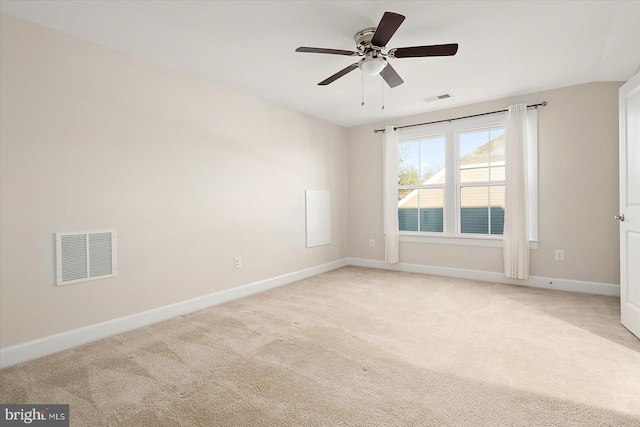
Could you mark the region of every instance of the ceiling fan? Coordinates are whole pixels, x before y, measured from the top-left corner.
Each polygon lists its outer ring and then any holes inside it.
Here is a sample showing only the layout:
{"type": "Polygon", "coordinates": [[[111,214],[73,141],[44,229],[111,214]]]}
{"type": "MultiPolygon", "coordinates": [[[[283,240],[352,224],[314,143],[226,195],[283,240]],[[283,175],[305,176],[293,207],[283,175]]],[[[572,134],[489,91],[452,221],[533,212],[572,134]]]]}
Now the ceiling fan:
{"type": "Polygon", "coordinates": [[[385,12],[377,27],[366,28],[358,32],[354,37],[356,45],[356,51],[309,47],[298,47],[295,52],[316,53],[362,57],[359,61],[346,67],[318,84],[324,86],[329,84],[358,68],[368,75],[380,74],[391,89],[405,82],[388,62],[387,58],[429,57],[434,56],[450,56],[455,55],[458,49],[458,44],[451,44],[405,47],[390,49],[387,53],[383,53],[387,44],[404,20],[405,16],[392,12],[385,12]]]}

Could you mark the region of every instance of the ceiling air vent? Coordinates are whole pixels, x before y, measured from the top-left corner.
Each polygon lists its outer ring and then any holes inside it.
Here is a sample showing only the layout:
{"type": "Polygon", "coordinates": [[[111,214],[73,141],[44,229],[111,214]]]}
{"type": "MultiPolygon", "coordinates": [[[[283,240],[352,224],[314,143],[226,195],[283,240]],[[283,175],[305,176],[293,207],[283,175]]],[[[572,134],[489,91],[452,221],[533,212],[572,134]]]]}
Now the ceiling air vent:
{"type": "Polygon", "coordinates": [[[56,233],[56,285],[58,286],[116,276],[115,240],[116,236],[115,230],[74,233],[56,233]]]}
{"type": "Polygon", "coordinates": [[[441,100],[446,99],[451,97],[451,94],[447,93],[445,93],[445,94],[423,98],[424,101],[427,102],[432,102],[441,100]]]}

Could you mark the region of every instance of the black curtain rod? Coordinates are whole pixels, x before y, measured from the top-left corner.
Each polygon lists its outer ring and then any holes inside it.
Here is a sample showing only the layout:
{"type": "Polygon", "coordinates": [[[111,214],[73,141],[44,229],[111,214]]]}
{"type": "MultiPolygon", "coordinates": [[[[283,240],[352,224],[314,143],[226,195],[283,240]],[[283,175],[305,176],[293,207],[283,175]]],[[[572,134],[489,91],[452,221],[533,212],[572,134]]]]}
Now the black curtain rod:
{"type": "MultiPolygon", "coordinates": [[[[509,111],[506,109],[502,109],[504,110],[500,110],[489,112],[472,115],[442,120],[422,123],[408,125],[402,126],[394,127],[394,130],[419,126],[441,123],[470,118],[488,115],[500,113],[509,111]]],[[[540,103],[529,105],[527,105],[527,108],[537,108],[541,106],[546,106],[547,102],[545,101],[540,103]]],[[[374,133],[385,132],[385,129],[374,129],[374,133]]]]}

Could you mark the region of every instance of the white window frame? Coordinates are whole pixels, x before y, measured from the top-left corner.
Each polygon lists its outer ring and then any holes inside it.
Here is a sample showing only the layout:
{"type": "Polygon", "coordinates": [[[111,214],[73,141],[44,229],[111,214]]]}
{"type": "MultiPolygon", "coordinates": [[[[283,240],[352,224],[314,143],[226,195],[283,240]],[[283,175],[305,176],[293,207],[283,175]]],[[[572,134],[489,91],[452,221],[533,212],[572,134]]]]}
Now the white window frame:
{"type": "MultiPolygon", "coordinates": [[[[445,172],[443,225],[444,229],[443,233],[431,232],[400,231],[400,242],[449,244],[497,247],[502,247],[502,235],[476,235],[460,233],[459,167],[459,153],[458,134],[469,131],[487,129],[505,126],[505,113],[499,113],[490,115],[398,130],[398,143],[430,138],[445,135],[445,172]]],[[[537,249],[538,239],[538,174],[537,109],[527,110],[528,132],[529,208],[529,233],[530,245],[531,249],[537,249]]]]}
{"type": "MultiPolygon", "coordinates": [[[[445,176],[445,184],[428,184],[424,185],[398,186],[398,190],[411,190],[418,191],[422,189],[443,189],[443,230],[446,230],[447,226],[446,207],[446,201],[447,181],[448,177],[445,176]]],[[[446,135],[443,133],[434,133],[436,134],[423,135],[418,139],[414,138],[404,139],[399,138],[398,143],[413,141],[419,141],[428,139],[444,137],[445,139],[445,151],[446,149],[446,135]]],[[[441,236],[444,234],[440,232],[407,231],[400,231],[400,234],[406,233],[419,236],[441,236]]],[[[418,228],[420,228],[420,220],[418,220],[418,228]]],[[[445,175],[447,170],[445,165],[445,175]]],[[[418,151],[420,157],[420,151],[418,151]]],[[[445,160],[446,158],[446,152],[445,154],[445,160]]]]}
{"type": "MultiPolygon", "coordinates": [[[[456,228],[456,237],[467,238],[480,238],[494,240],[502,240],[502,235],[462,233],[461,196],[461,191],[463,187],[486,187],[506,185],[506,181],[491,181],[491,167],[492,167],[489,149],[489,164],[486,165],[489,169],[489,181],[471,182],[460,182],[460,135],[466,133],[471,133],[504,129],[504,119],[503,124],[488,126],[477,127],[466,129],[460,129],[455,131],[455,152],[456,200],[455,206],[457,219],[456,228]]],[[[488,229],[491,230],[491,216],[489,213],[488,220],[488,229]]]]}

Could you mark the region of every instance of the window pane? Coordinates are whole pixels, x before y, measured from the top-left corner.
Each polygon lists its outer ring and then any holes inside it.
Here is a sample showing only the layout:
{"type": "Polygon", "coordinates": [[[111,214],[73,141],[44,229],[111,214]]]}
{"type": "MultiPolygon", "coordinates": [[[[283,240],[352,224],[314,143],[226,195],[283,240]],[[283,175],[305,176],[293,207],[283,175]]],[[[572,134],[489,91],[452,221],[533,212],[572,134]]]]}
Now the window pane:
{"type": "Polygon", "coordinates": [[[484,182],[489,181],[489,169],[486,165],[482,167],[475,167],[471,168],[465,167],[461,168],[460,173],[460,182],[463,183],[480,182],[484,182]]]}
{"type": "Polygon", "coordinates": [[[444,190],[441,188],[435,188],[431,189],[425,189],[419,190],[419,208],[420,231],[425,232],[443,232],[443,222],[444,190]]]}
{"type": "MultiPolygon", "coordinates": [[[[398,193],[398,200],[400,201],[413,192],[415,190],[406,189],[404,190],[399,190],[398,193]]],[[[416,206],[417,208],[417,205],[416,206]]]]}
{"type": "Polygon", "coordinates": [[[420,145],[420,141],[399,142],[398,161],[398,186],[413,185],[419,185],[420,183],[419,167],[420,161],[419,155],[420,145]]]}
{"type": "Polygon", "coordinates": [[[421,182],[426,184],[445,183],[445,175],[444,171],[445,165],[445,140],[444,136],[420,140],[420,176],[421,182]]]}
{"type": "Polygon", "coordinates": [[[400,231],[418,231],[418,227],[419,195],[418,190],[399,190],[398,212],[399,228],[400,231]]]}
{"type": "Polygon", "coordinates": [[[459,161],[460,169],[460,182],[474,182],[489,181],[489,153],[490,131],[478,131],[476,132],[463,133],[459,135],[459,149],[460,157],[459,161]]]}
{"type": "Polygon", "coordinates": [[[491,169],[491,181],[494,182],[505,181],[505,166],[492,166],[491,169]]]}
{"type": "Polygon", "coordinates": [[[490,146],[491,144],[490,161],[491,171],[490,173],[492,182],[505,180],[505,173],[504,169],[505,159],[505,133],[504,129],[499,129],[490,131],[490,146]]]}
{"type": "Polygon", "coordinates": [[[459,135],[459,149],[460,157],[459,161],[460,169],[460,183],[496,181],[504,181],[505,148],[504,129],[495,129],[493,130],[488,130],[464,133],[459,135]]]}
{"type": "Polygon", "coordinates": [[[480,187],[462,187],[460,196],[461,204],[461,233],[485,234],[489,234],[489,211],[488,207],[489,197],[489,187],[482,186],[480,187]]]}
{"type": "Polygon", "coordinates": [[[491,220],[491,234],[503,235],[504,218],[505,196],[505,186],[491,186],[489,190],[490,192],[491,220]]]}

